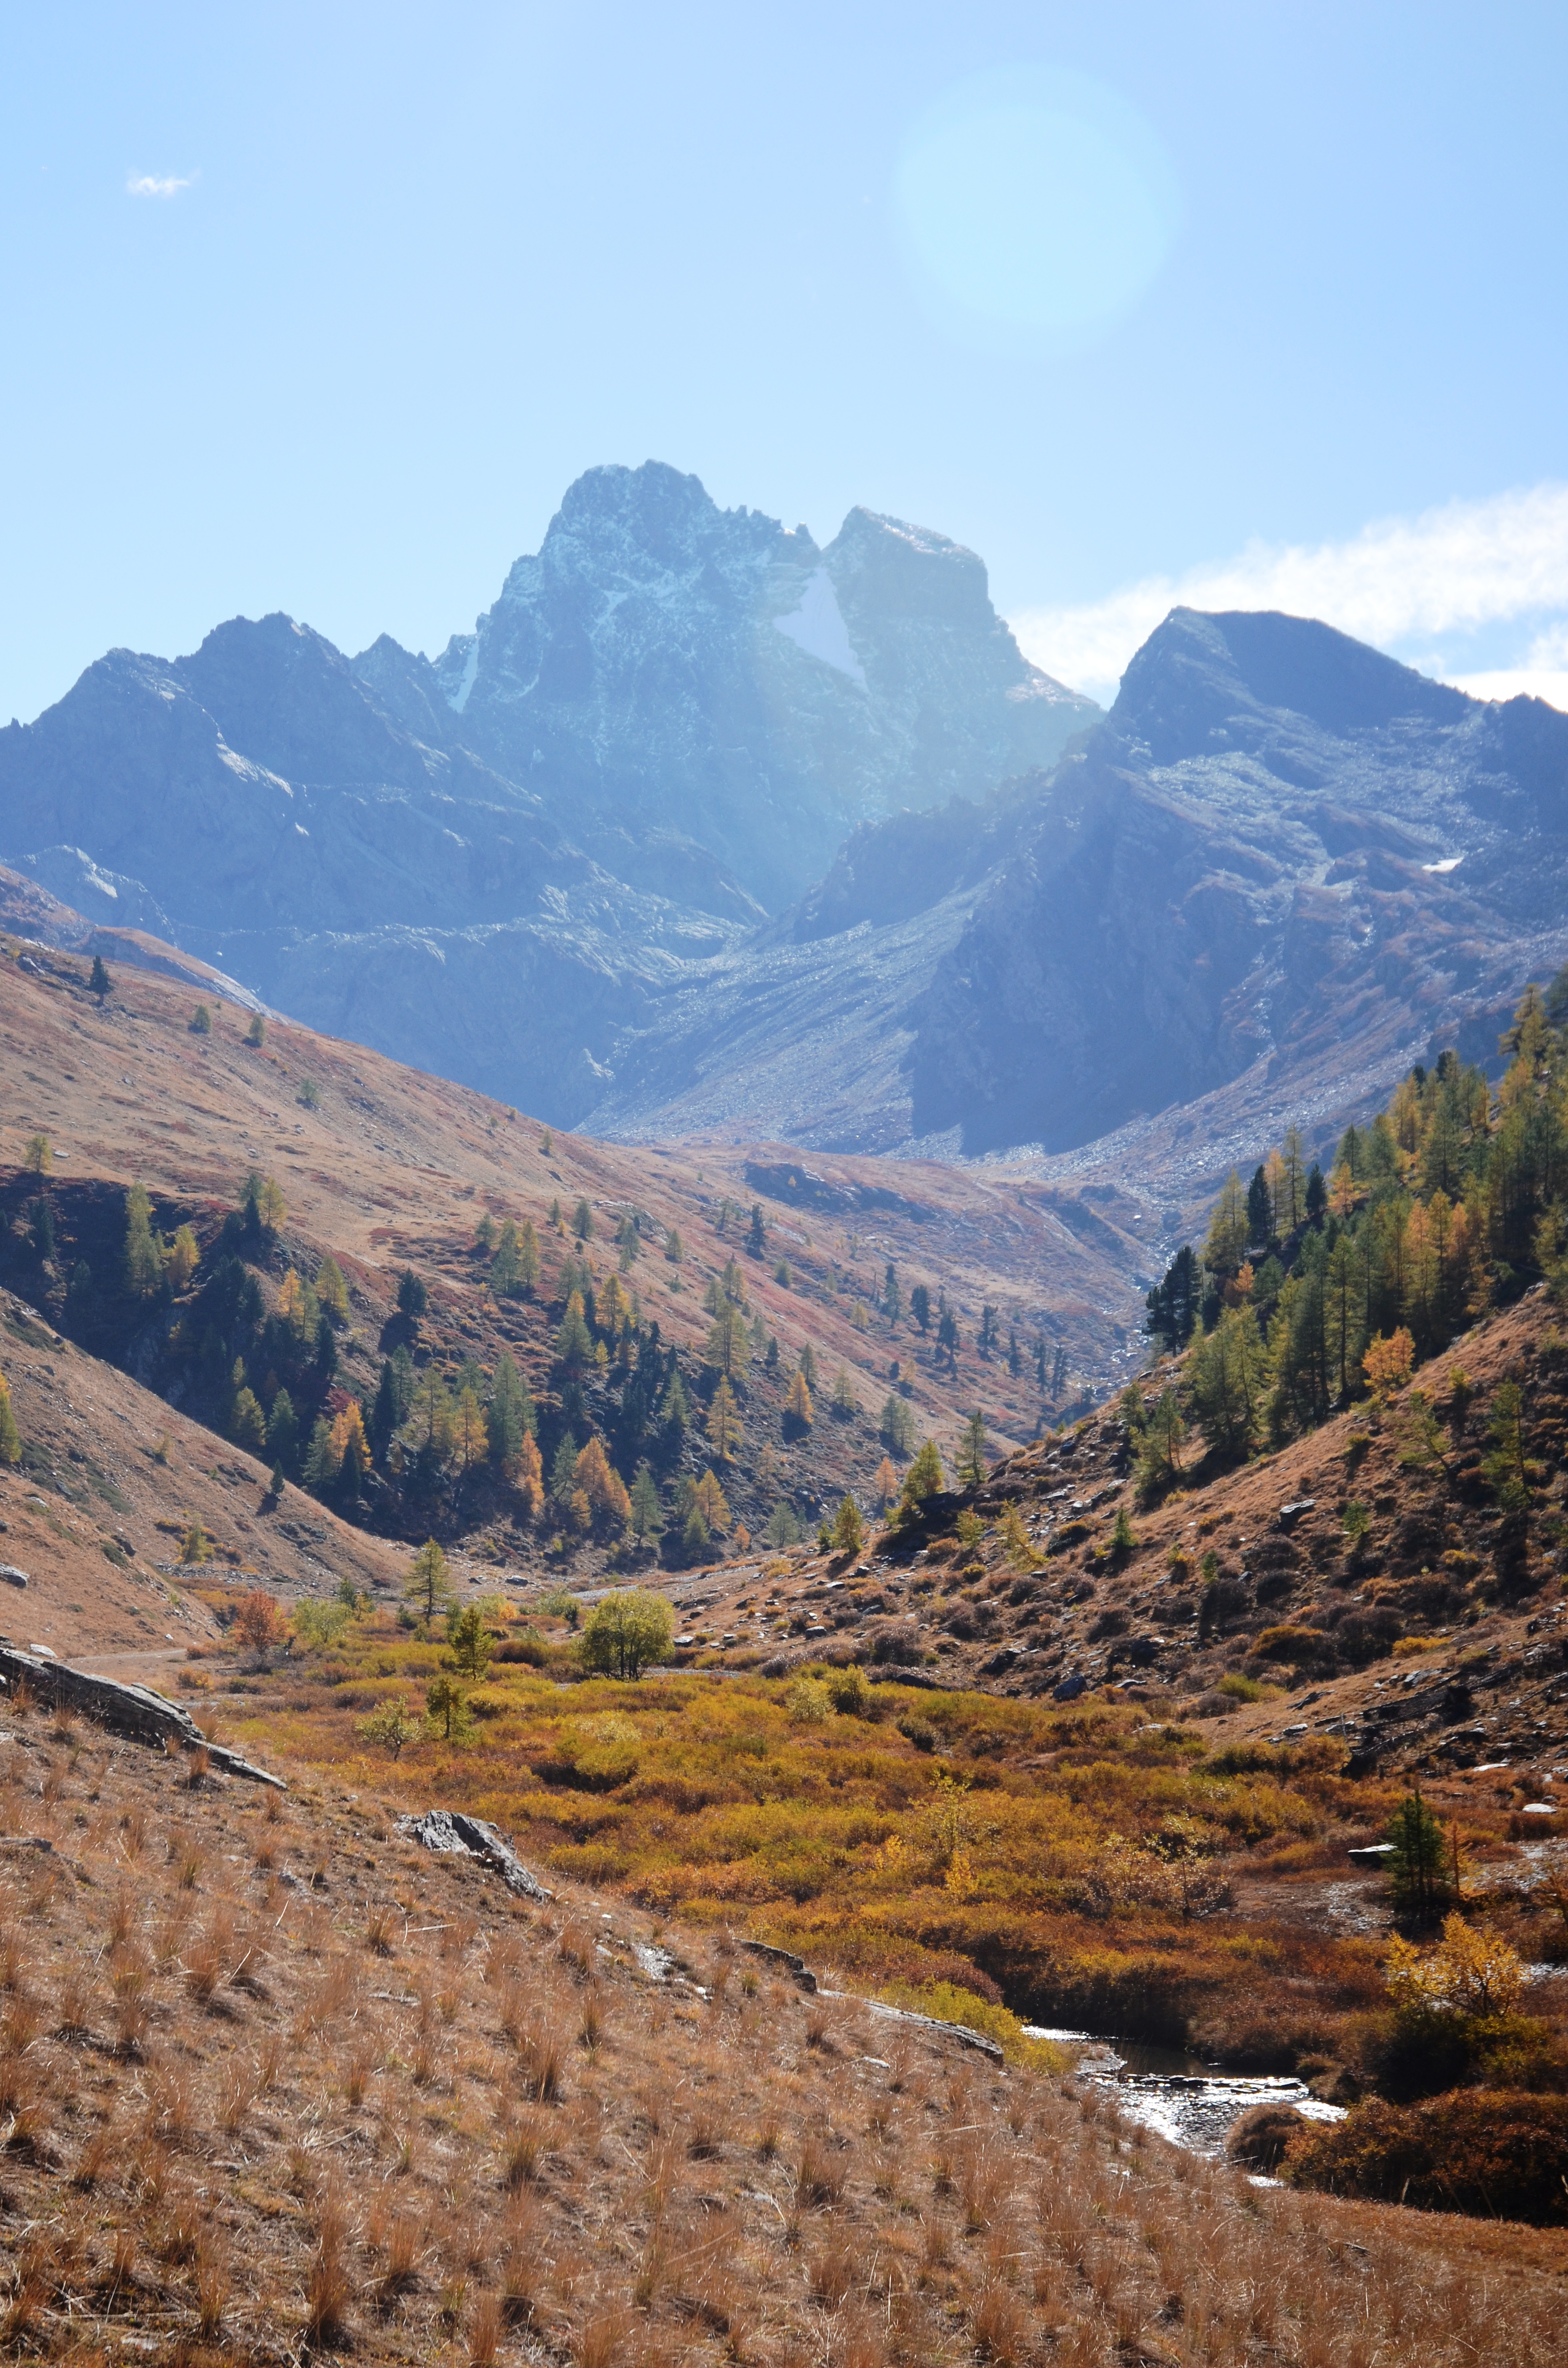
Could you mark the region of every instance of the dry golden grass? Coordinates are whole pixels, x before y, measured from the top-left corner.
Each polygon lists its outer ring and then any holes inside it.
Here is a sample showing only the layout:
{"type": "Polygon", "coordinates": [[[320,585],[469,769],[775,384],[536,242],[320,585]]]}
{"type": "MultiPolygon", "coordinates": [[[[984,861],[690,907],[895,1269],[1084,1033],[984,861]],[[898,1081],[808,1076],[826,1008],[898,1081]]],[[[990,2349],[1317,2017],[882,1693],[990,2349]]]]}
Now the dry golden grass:
{"type": "Polygon", "coordinates": [[[1121,2123],[1100,2093],[1022,2069],[1001,2070],[936,2034],[870,2020],[853,1998],[807,1998],[764,1973],[746,1989],[722,1932],[690,1949],[690,1978],[664,1985],[639,1968],[647,1919],[576,1892],[547,1911],[522,1907],[475,1863],[426,1858],[394,1839],[377,1804],[311,1780],[286,1803],[208,1776],[193,1796],[187,1767],[84,1728],[57,1738],[35,1714],[0,1749],[0,1786],[53,1853],[6,1853],[0,1880],[0,2338],[6,2360],[273,2362],[340,2346],[360,2360],[638,2368],[728,2361],[767,2368],[890,2368],[892,2362],[1259,2363],[1316,2368],[1555,2360],[1568,2242],[1547,2235],[1267,2191],[1121,2123]],[[377,1911],[385,1955],[366,1944],[377,1911]]]}

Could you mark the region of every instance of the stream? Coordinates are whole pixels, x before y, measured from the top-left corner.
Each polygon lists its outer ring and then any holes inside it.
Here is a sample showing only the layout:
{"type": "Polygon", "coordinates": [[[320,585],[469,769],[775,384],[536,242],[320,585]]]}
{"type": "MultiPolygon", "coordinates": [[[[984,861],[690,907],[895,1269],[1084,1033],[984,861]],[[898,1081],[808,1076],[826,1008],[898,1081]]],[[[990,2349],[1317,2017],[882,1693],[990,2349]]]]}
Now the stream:
{"type": "Polygon", "coordinates": [[[1296,2077],[1224,2073],[1183,2051],[1120,2038],[1112,2040],[1078,2031],[1025,2025],[1025,2035],[1081,2051],[1079,2067],[1082,2076],[1115,2091],[1121,2112],[1188,2151],[1213,2157],[1222,2156],[1227,2133],[1240,2114],[1261,2103],[1292,2106],[1309,2120],[1335,2121],[1345,2118],[1345,2109],[1318,2100],[1296,2077]]]}

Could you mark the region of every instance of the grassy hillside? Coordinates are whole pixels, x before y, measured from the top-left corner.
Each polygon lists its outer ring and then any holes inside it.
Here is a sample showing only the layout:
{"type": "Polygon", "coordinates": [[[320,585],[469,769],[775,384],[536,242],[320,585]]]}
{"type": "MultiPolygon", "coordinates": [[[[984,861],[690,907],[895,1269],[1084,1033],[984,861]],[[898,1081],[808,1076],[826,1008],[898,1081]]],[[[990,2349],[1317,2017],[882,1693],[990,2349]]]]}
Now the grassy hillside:
{"type": "Polygon", "coordinates": [[[324,2351],[365,2360],[581,2363],[991,2361],[1313,2362],[1368,2358],[1443,2368],[1485,2355],[1532,2368],[1557,2356],[1562,2237],[1268,2190],[1119,2122],[1098,2093],[1058,2074],[981,2058],[930,2027],[877,2015],[853,1997],[808,1996],[719,1931],[673,1934],[648,1912],[567,1882],[548,1907],[516,1901],[477,1861],[433,1858],[399,1838],[384,1792],[306,1777],[283,1799],[14,1704],[0,1754],[0,1827],[41,1847],[0,1853],[0,2217],[5,2346],[14,2360],[258,2362],[324,2351]]]}
{"type": "Polygon", "coordinates": [[[841,1161],[828,1174],[779,1165],[778,1190],[808,1192],[810,1207],[767,1198],[746,1184],[740,1155],[634,1152],[551,1133],[483,1098],[281,1024],[253,1046],[222,1005],[199,1034],[188,991],[145,974],[123,974],[102,1007],[87,993],[85,964],[40,951],[0,962],[0,1035],[12,1081],[0,1170],[0,1278],[56,1331],[118,1365],[293,1481],[306,1477],[314,1425],[358,1404],[371,1452],[351,1484],[329,1474],[313,1493],[359,1526],[413,1539],[431,1531],[505,1562],[601,1568],[624,1534],[614,1509],[590,1505],[587,1527],[552,1488],[562,1440],[597,1438],[626,1486],[647,1460],[660,1492],[665,1533],[684,1528],[680,1485],[715,1465],[731,1519],[756,1535],[781,1504],[808,1528],[850,1487],[869,1505],[885,1455],[901,1467],[920,1436],[951,1443],[978,1404],[994,1449],[1020,1440],[1119,1353],[1105,1305],[1132,1306],[1117,1271],[1137,1247],[1085,1211],[1081,1235],[1056,1212],[1064,1201],[931,1167],[878,1169],[875,1194],[841,1161]],[[540,1520],[518,1461],[452,1437],[465,1388],[487,1416],[503,1357],[512,1358],[531,1400],[546,1509],[540,1520]],[[733,1315],[731,1435],[710,1440],[715,1299],[733,1315]],[[538,1281],[508,1287],[496,1261],[507,1224],[538,1241],[538,1281]],[[126,1265],[130,1191],[146,1191],[145,1236],[186,1247],[126,1265]],[[786,1417],[791,1382],[804,1356],[812,1380],[812,1419],[786,1417]],[[443,1406],[433,1454],[414,1402],[432,1379],[443,1406]],[[403,1276],[415,1276],[426,1303],[416,1319],[398,1310],[403,1276]],[[287,1393],[297,1436],[270,1437],[279,1388],[287,1393]],[[668,1420],[669,1383],[680,1373],[685,1428],[668,1420]],[[944,1296],[958,1326],[955,1347],[937,1345],[944,1296]],[[924,1330],[910,1313],[918,1288],[931,1304],[924,1330]],[[586,1327],[569,1333],[574,1294],[586,1327]]]}

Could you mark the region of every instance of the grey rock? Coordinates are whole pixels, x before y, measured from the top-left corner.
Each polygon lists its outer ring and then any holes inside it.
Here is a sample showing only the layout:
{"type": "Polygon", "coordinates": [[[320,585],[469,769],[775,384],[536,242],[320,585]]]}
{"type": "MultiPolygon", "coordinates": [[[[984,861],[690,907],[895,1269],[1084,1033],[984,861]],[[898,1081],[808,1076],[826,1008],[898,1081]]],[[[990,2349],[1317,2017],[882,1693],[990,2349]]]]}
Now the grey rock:
{"type": "Polygon", "coordinates": [[[494,1866],[512,1891],[538,1902],[548,1902],[556,1896],[539,1882],[492,1824],[460,1812],[434,1810],[420,1816],[399,1818],[398,1829],[420,1846],[438,1853],[479,1858],[494,1866]]]}
{"type": "Polygon", "coordinates": [[[283,1780],[244,1759],[238,1753],[209,1740],[184,1709],[147,1687],[110,1679],[79,1670],[67,1664],[0,1645],[0,1677],[9,1685],[24,1680],[36,1698],[51,1707],[69,1707],[116,1732],[150,1744],[203,1752],[210,1764],[224,1772],[264,1783],[276,1789],[288,1789],[283,1780]]]}
{"type": "Polygon", "coordinates": [[[0,1582],[19,1589],[26,1589],[29,1583],[28,1575],[16,1565],[0,1565],[0,1582]]]}
{"type": "Polygon", "coordinates": [[[60,846],[16,858],[13,868],[31,878],[49,894],[86,919],[122,928],[143,930],[166,940],[173,935],[172,926],[157,901],[141,881],[100,868],[81,848],[60,846]]]}
{"type": "Polygon", "coordinates": [[[890,2020],[913,2026],[931,2036],[948,2039],[971,2051],[982,2054],[999,2065],[1005,2063],[1005,2051],[999,2043],[960,2023],[940,2021],[906,2009],[895,2008],[881,2000],[865,1999],[858,2001],[867,2011],[880,2019],[890,2020]]]}
{"type": "Polygon", "coordinates": [[[738,1944],[743,1951],[774,1964],[788,1974],[799,1987],[809,1992],[815,1992],[818,1987],[816,1976],[799,1955],[777,1946],[752,1940],[744,1940],[738,1944]]]}

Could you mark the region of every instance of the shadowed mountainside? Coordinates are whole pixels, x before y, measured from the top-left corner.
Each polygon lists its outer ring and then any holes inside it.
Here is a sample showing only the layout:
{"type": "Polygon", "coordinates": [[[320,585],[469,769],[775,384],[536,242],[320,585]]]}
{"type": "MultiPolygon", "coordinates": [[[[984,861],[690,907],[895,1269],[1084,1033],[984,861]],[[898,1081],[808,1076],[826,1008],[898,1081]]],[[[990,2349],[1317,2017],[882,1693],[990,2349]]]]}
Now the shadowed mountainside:
{"type": "Polygon", "coordinates": [[[605,1133],[785,1131],[803,1144],[988,1152],[1021,1145],[1116,1161],[1123,1177],[1165,1178],[1173,1134],[1244,1157],[1268,1110],[1291,1110],[1326,1134],[1443,1035],[1484,1058],[1523,979],[1561,961],[1568,875],[1568,720],[1537,700],[1484,706],[1318,624],[1283,617],[1175,612],[1133,661],[1114,710],[1050,773],[1017,781],[988,801],[864,825],[791,916],[713,956],[614,1061],[614,1085],[584,1122],[605,1133]]]}

